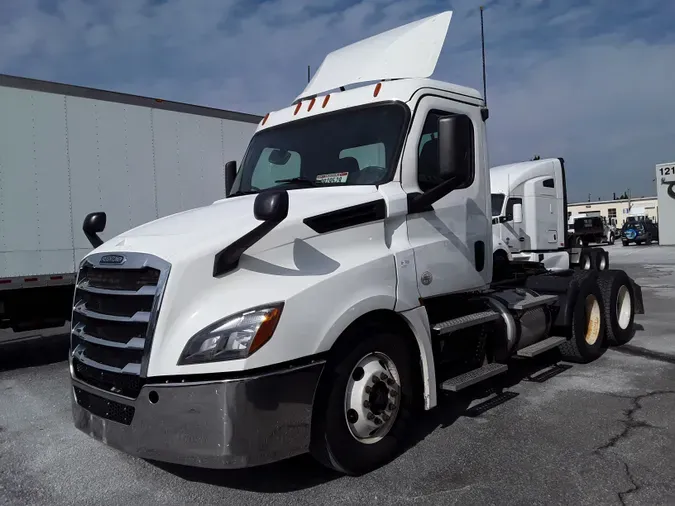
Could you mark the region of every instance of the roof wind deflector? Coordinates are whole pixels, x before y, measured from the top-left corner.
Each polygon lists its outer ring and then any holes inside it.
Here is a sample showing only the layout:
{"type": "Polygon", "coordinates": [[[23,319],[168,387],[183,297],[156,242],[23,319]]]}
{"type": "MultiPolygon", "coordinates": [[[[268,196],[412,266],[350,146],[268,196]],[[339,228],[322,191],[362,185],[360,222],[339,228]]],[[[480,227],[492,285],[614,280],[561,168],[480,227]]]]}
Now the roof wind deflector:
{"type": "Polygon", "coordinates": [[[443,45],[452,16],[452,11],[447,11],[395,28],[336,50],[328,54],[315,74],[301,94],[297,96],[294,102],[348,85],[387,79],[414,78],[428,78],[433,74],[443,45]]]}

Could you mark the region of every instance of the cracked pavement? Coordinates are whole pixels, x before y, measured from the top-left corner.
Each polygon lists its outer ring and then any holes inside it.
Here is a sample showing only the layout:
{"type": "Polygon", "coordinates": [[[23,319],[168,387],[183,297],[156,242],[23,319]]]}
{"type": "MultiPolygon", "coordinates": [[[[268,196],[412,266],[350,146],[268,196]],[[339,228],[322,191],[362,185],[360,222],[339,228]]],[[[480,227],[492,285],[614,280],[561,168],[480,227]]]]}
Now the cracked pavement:
{"type": "Polygon", "coordinates": [[[511,373],[502,381],[506,392],[500,397],[478,390],[444,401],[441,406],[420,418],[415,444],[391,464],[359,479],[330,474],[306,456],[260,468],[240,471],[210,471],[159,465],[129,457],[92,440],[74,429],[71,424],[65,339],[2,350],[0,361],[0,505],[176,505],[193,504],[280,505],[351,504],[426,505],[478,504],[675,505],[675,319],[672,302],[675,291],[675,248],[649,246],[609,247],[612,266],[624,268],[642,285],[647,315],[637,315],[638,330],[632,341],[620,350],[612,348],[591,365],[566,364],[554,370],[547,356],[511,373]]]}

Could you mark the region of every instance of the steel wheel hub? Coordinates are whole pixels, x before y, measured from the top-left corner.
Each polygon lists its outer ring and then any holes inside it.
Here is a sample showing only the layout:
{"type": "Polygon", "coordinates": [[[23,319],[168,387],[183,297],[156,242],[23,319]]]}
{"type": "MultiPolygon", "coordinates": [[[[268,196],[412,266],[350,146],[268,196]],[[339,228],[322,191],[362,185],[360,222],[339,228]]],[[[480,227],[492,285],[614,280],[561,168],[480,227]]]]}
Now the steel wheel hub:
{"type": "Polygon", "coordinates": [[[622,285],[618,291],[616,303],[616,311],[618,319],[618,324],[621,329],[627,329],[630,321],[632,305],[630,294],[626,286],[622,285]]]}
{"type": "Polygon", "coordinates": [[[384,354],[378,352],[369,354],[362,358],[353,369],[350,375],[345,394],[345,417],[352,436],[359,441],[366,444],[372,444],[378,442],[389,432],[395,421],[398,414],[400,402],[400,378],[397,370],[392,360],[384,354]]]}

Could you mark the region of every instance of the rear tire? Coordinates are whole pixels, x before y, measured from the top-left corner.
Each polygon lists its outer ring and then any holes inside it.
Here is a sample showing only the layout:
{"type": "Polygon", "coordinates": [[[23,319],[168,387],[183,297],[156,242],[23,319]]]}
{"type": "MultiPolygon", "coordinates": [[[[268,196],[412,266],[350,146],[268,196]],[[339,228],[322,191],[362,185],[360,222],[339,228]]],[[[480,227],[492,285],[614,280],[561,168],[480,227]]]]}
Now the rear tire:
{"type": "Polygon", "coordinates": [[[417,355],[404,336],[387,329],[369,327],[360,329],[358,340],[349,339],[350,346],[344,346],[327,366],[314,416],[310,452],[314,458],[327,467],[347,475],[360,475],[371,471],[387,463],[397,456],[402,449],[409,433],[411,415],[417,405],[416,370],[414,359],[417,355]],[[379,375],[384,373],[386,377],[383,382],[379,375]],[[371,429],[376,433],[371,436],[371,429]]]}
{"type": "Polygon", "coordinates": [[[620,270],[609,270],[601,273],[598,278],[598,283],[604,299],[603,309],[606,328],[606,336],[609,343],[615,346],[619,346],[628,343],[634,335],[634,322],[636,302],[632,284],[627,274],[620,270]]]}
{"type": "Polygon", "coordinates": [[[605,321],[603,317],[603,297],[599,286],[595,281],[595,275],[579,279],[579,288],[574,305],[571,324],[571,337],[564,343],[560,345],[560,350],[564,359],[571,362],[588,363],[600,357],[604,352],[605,321]]]}

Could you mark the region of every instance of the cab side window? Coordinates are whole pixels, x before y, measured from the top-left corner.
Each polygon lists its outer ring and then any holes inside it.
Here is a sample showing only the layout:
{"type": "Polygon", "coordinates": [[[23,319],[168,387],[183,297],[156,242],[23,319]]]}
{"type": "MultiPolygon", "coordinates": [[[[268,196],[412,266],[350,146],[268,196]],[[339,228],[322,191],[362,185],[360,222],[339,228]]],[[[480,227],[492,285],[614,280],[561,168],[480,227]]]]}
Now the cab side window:
{"type": "Polygon", "coordinates": [[[426,117],[418,147],[418,183],[422,191],[426,191],[445,181],[440,173],[438,152],[439,140],[438,142],[439,119],[445,116],[460,116],[460,134],[463,138],[460,149],[466,150],[461,155],[462,162],[467,164],[466,169],[471,176],[468,181],[458,188],[465,188],[471,185],[474,179],[474,130],[472,121],[468,116],[464,115],[451,113],[439,110],[431,110],[426,117]]]}

